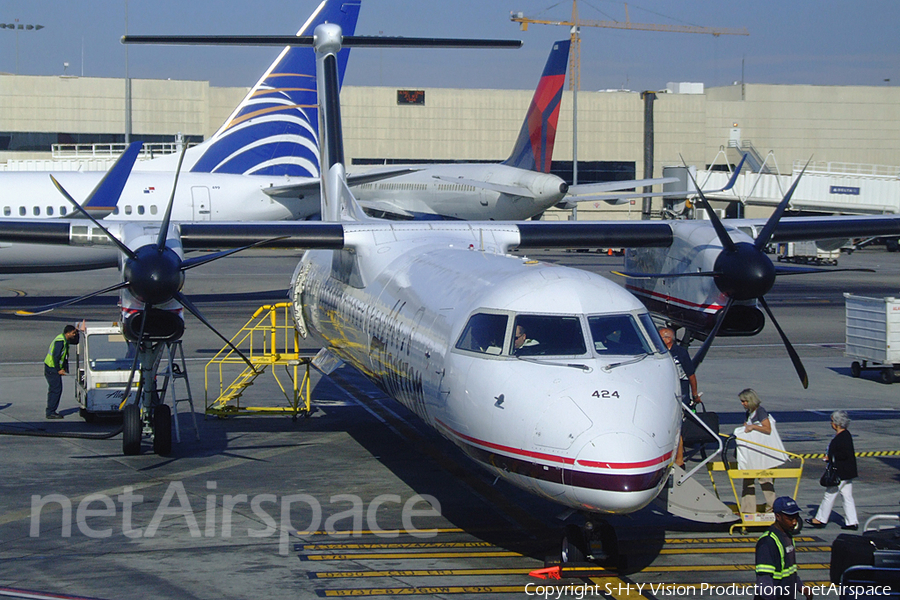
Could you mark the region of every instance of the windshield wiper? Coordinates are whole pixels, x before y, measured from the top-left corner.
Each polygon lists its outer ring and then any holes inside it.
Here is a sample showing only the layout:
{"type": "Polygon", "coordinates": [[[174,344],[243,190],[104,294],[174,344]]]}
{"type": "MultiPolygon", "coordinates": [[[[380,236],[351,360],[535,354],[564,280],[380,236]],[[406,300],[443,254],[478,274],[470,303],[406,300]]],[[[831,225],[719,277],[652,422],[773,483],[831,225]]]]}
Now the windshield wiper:
{"type": "Polygon", "coordinates": [[[604,372],[608,372],[615,368],[622,366],[633,364],[641,361],[650,356],[650,353],[644,353],[644,354],[637,356],[627,360],[609,364],[601,368],[604,372]]]}
{"type": "Polygon", "coordinates": [[[535,358],[516,355],[516,359],[537,364],[544,365],[565,367],[578,369],[588,373],[592,371],[592,367],[584,364],[572,363],[563,363],[540,360],[535,358]]]}

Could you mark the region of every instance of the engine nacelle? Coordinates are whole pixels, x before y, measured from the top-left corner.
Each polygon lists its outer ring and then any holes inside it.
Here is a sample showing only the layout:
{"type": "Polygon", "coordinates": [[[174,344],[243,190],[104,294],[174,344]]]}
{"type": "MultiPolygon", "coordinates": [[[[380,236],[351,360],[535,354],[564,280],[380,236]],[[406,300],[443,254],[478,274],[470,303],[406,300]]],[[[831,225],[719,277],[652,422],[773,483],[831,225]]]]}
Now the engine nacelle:
{"type": "Polygon", "coordinates": [[[123,334],[129,341],[138,342],[143,326],[144,340],[155,342],[165,342],[179,340],[184,332],[184,321],[180,315],[171,311],[152,308],[144,310],[131,313],[123,321],[123,334]],[[146,319],[146,325],[143,324],[146,319]]]}

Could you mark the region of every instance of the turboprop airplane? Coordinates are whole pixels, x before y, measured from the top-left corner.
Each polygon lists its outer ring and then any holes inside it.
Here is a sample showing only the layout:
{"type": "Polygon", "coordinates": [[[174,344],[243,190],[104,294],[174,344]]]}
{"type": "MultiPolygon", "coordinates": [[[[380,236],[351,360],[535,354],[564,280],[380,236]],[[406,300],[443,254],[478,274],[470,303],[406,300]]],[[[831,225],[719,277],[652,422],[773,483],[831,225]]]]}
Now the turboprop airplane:
{"type": "MultiPolygon", "coordinates": [[[[315,77],[315,55],[309,48],[286,46],[212,138],[187,150],[172,213],[173,221],[272,220],[305,219],[319,211],[319,177],[315,77]]],[[[72,207],[62,199],[51,180],[50,174],[75,198],[86,198],[106,174],[100,172],[8,172],[0,173],[0,207],[3,219],[54,219],[71,216],[72,207]]],[[[104,193],[85,203],[92,216],[110,221],[141,222],[161,221],[173,184],[177,154],[139,162],[119,190],[120,197],[104,193]],[[95,206],[101,197],[106,206],[95,206]]],[[[0,249],[0,273],[69,271],[109,267],[117,265],[119,253],[113,246],[84,248],[65,254],[35,244],[1,244],[0,249]]],[[[361,0],[323,0],[296,34],[307,35],[323,22],[337,23],[352,35],[357,22],[361,0]]],[[[338,74],[342,82],[349,54],[347,49],[338,58],[338,74]]]]}
{"type": "MultiPolygon", "coordinates": [[[[165,223],[158,241],[128,252],[122,282],[108,289],[126,289],[145,303],[139,338],[158,325],[148,308],[174,300],[185,305],[180,290],[186,270],[201,263],[182,259],[182,250],[210,247],[241,249],[264,243],[273,248],[309,248],[292,277],[291,292],[297,331],[323,341],[322,358],[335,357],[352,365],[493,474],[524,489],[590,515],[633,512],[648,504],[662,490],[671,469],[682,422],[675,368],[646,309],[633,295],[600,275],[511,255],[510,250],[612,246],[666,248],[683,253],[684,247],[672,244],[683,221],[589,222],[388,222],[371,219],[359,208],[346,181],[342,147],[336,56],[343,46],[417,45],[429,40],[343,37],[338,26],[324,23],[312,37],[292,42],[314,44],[317,54],[320,132],[322,223],[165,223]]],[[[765,224],[766,238],[803,239],[841,235],[900,233],[900,217],[780,219],[765,224]]],[[[74,221],[0,223],[0,242],[40,238],[45,243],[71,245],[74,221]]],[[[581,527],[568,526],[562,545],[564,559],[577,560],[589,552],[581,527]]],[[[719,277],[742,283],[746,275],[732,260],[719,265],[719,277]]],[[[143,36],[137,42],[156,43],[169,39],[143,36]]],[[[702,240],[714,247],[722,238],[702,240]]]]}

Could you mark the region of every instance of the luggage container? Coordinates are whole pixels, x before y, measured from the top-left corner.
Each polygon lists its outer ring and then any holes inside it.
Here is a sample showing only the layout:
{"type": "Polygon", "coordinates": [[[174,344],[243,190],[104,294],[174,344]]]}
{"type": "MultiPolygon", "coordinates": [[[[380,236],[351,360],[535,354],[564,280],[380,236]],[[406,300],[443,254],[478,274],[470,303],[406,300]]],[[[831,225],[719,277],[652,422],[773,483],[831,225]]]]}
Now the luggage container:
{"type": "Polygon", "coordinates": [[[876,369],[880,371],[880,378],[883,383],[890,384],[897,379],[897,371],[900,367],[900,300],[893,297],[873,298],[844,293],[846,318],[845,355],[855,359],[850,366],[852,377],[859,377],[862,371],[868,369],[876,369]]]}

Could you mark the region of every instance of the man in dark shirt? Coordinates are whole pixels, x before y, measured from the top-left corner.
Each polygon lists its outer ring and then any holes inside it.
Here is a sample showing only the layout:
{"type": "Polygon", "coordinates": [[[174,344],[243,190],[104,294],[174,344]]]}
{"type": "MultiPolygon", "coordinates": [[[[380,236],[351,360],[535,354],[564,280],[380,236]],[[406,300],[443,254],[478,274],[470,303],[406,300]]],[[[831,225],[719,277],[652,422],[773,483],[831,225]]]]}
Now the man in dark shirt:
{"type": "MultiPolygon", "coordinates": [[[[693,363],[687,350],[682,346],[675,344],[675,333],[672,329],[664,327],[659,329],[659,333],[675,363],[681,386],[681,402],[692,408],[701,401],[693,363]]],[[[675,460],[675,464],[680,467],[684,466],[683,453],[683,439],[680,438],[675,460]]]]}
{"type": "Polygon", "coordinates": [[[773,510],[775,514],[775,522],[757,541],[755,552],[755,567],[756,577],[755,600],[795,599],[798,592],[802,592],[810,600],[813,596],[811,588],[804,585],[798,573],[792,534],[801,526],[799,505],[790,497],[782,496],[774,501],[773,510]]]}
{"type": "Polygon", "coordinates": [[[71,325],[66,325],[62,334],[57,335],[51,343],[44,361],[44,368],[45,378],[48,383],[48,391],[46,413],[46,419],[60,419],[64,417],[56,412],[59,405],[63,387],[62,376],[68,374],[68,356],[69,344],[78,344],[79,336],[77,329],[71,325]]]}

